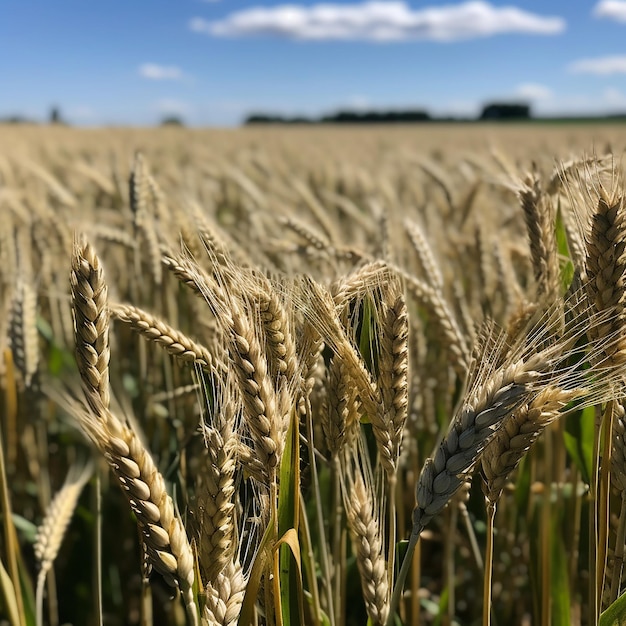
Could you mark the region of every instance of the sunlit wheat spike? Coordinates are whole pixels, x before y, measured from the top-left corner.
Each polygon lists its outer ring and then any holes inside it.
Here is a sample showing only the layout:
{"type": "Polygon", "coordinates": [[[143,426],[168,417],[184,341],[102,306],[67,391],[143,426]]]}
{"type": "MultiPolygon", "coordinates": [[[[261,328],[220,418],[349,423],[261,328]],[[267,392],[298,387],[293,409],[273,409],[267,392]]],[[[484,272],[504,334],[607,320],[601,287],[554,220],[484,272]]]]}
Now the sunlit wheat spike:
{"type": "Polygon", "coordinates": [[[72,259],[72,270],[70,275],[71,299],[75,325],[76,358],[86,397],[93,412],[98,415],[108,408],[110,403],[109,378],[109,363],[110,357],[108,333],[109,329],[109,314],[107,296],[107,287],[99,258],[90,243],[83,239],[76,239],[72,259]]]}
{"type": "MultiPolygon", "coordinates": [[[[398,460],[405,422],[407,417],[408,403],[408,369],[409,365],[408,342],[409,327],[407,306],[403,295],[399,294],[390,302],[384,305],[381,323],[379,381],[379,385],[383,403],[384,419],[391,441],[390,470],[394,471],[398,460]]],[[[390,293],[391,299],[397,291],[392,289],[390,293]]]]}
{"type": "Polygon", "coordinates": [[[560,415],[560,411],[571,401],[584,392],[580,390],[565,390],[550,386],[537,394],[529,404],[521,406],[509,416],[504,418],[501,426],[485,448],[481,456],[481,463],[484,477],[483,490],[488,502],[496,502],[500,497],[505,485],[511,474],[546,427],[560,415]]]}
{"type": "Polygon", "coordinates": [[[177,513],[172,499],[167,492],[164,479],[150,454],[134,431],[106,409],[104,419],[100,419],[85,408],[74,409],[85,433],[104,456],[127,498],[138,523],[151,565],[172,585],[180,588],[187,611],[193,624],[197,624],[197,611],[193,591],[194,577],[194,556],[183,525],[177,513]]]}
{"type": "Polygon", "coordinates": [[[359,420],[358,411],[359,406],[356,391],[351,385],[351,381],[345,371],[344,363],[340,358],[334,357],[330,362],[328,369],[327,392],[325,403],[321,416],[321,423],[326,443],[331,455],[335,456],[340,452],[347,440],[349,446],[358,433],[359,420]]]}
{"type": "Polygon", "coordinates": [[[45,579],[57,556],[67,529],[76,508],[81,492],[93,473],[93,466],[90,462],[84,465],[78,464],[74,465],[70,468],[63,486],[54,497],[48,507],[44,518],[38,527],[34,547],[34,552],[39,564],[39,572],[37,580],[37,602],[38,624],[42,624],[42,605],[45,579]]]}
{"type": "Polygon", "coordinates": [[[217,576],[216,580],[208,584],[206,588],[206,597],[202,623],[202,626],[236,626],[239,619],[247,583],[240,565],[237,561],[231,561],[221,573],[217,576]]]}
{"type": "Polygon", "coordinates": [[[198,520],[198,557],[204,580],[210,582],[219,581],[218,577],[237,552],[237,542],[236,529],[237,517],[235,493],[236,485],[237,455],[240,439],[236,429],[240,411],[239,400],[232,386],[229,380],[224,384],[209,390],[202,386],[201,398],[206,409],[201,429],[207,451],[201,457],[202,466],[197,480],[196,501],[196,513],[198,520]],[[215,399],[210,401],[209,394],[215,399]]]}
{"type": "Polygon", "coordinates": [[[110,305],[110,315],[128,324],[137,333],[158,344],[171,355],[187,363],[196,364],[210,372],[214,370],[224,373],[226,365],[214,357],[206,347],[202,346],[181,332],[173,328],[157,317],[132,305],[115,303],[110,305]]]}
{"type": "Polygon", "coordinates": [[[378,517],[372,495],[371,488],[363,477],[360,470],[356,470],[353,475],[348,476],[344,500],[348,524],[355,548],[357,564],[361,580],[362,589],[368,615],[372,623],[379,626],[385,624],[389,609],[389,584],[384,553],[384,544],[381,535],[381,521],[378,517]]]}
{"type": "Polygon", "coordinates": [[[554,231],[555,215],[551,200],[542,189],[539,178],[535,175],[528,175],[519,188],[518,193],[527,229],[535,277],[537,284],[537,294],[540,299],[545,297],[549,300],[558,295],[559,279],[556,244],[554,231]]]}

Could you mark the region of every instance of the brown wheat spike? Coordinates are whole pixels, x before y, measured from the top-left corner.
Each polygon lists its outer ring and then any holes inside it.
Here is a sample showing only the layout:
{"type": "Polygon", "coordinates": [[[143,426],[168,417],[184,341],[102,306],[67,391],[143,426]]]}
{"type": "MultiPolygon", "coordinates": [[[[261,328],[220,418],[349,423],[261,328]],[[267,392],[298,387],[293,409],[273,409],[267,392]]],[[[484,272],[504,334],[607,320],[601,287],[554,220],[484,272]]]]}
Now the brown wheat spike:
{"type": "Polygon", "coordinates": [[[108,242],[112,242],[133,250],[137,248],[137,243],[132,234],[119,228],[108,226],[105,224],[90,224],[84,226],[94,238],[102,239],[108,242]]]}
{"type": "Polygon", "coordinates": [[[284,416],[278,414],[279,406],[273,384],[268,374],[268,364],[256,330],[238,300],[234,298],[231,302],[229,315],[220,318],[228,324],[229,338],[228,349],[236,371],[241,389],[244,408],[244,415],[255,444],[255,449],[262,463],[273,472],[278,465],[283,443],[282,438],[278,434],[282,432],[284,416]]]}
{"type": "Polygon", "coordinates": [[[346,334],[345,329],[339,320],[333,299],[328,291],[311,279],[303,277],[303,290],[310,297],[308,314],[310,321],[322,336],[327,346],[331,348],[342,364],[346,376],[353,381],[362,407],[372,423],[375,435],[380,435],[377,442],[382,457],[390,458],[391,452],[391,440],[382,416],[382,401],[379,390],[359,353],[346,334]]]}
{"type": "MultiPolygon", "coordinates": [[[[395,469],[399,457],[403,431],[407,416],[408,402],[408,368],[409,364],[408,351],[408,314],[404,295],[400,294],[389,304],[384,304],[381,329],[380,346],[379,386],[383,402],[384,421],[387,425],[392,444],[391,465],[395,469]]],[[[394,290],[390,291],[393,298],[394,290]]]]}
{"type": "Polygon", "coordinates": [[[241,567],[238,561],[232,561],[227,564],[225,569],[219,574],[214,582],[207,584],[205,604],[202,620],[202,626],[236,626],[240,615],[247,583],[241,567]]]}
{"type": "Polygon", "coordinates": [[[347,521],[356,551],[357,562],[366,609],[373,626],[383,626],[386,622],[389,610],[389,585],[380,521],[375,510],[371,488],[361,474],[361,470],[356,470],[355,475],[348,478],[348,483],[344,492],[344,499],[347,521]]]}
{"type": "Polygon", "coordinates": [[[559,282],[559,277],[556,242],[554,231],[555,215],[551,200],[542,190],[539,178],[535,175],[528,175],[518,190],[518,194],[521,204],[527,229],[535,277],[537,284],[537,296],[549,302],[558,296],[559,282]]]}
{"type": "Polygon", "coordinates": [[[563,408],[580,394],[582,390],[565,390],[549,385],[534,397],[530,403],[522,406],[511,415],[503,420],[500,428],[485,448],[481,456],[481,462],[484,478],[483,489],[486,499],[493,504],[499,499],[508,479],[523,457],[548,425],[560,415],[563,408]]]}
{"type": "MultiPolygon", "coordinates": [[[[181,258],[170,251],[162,248],[161,261],[164,266],[175,275],[178,280],[192,291],[198,298],[205,298],[198,283],[198,273],[202,271],[198,265],[193,263],[189,259],[181,258]]],[[[209,281],[211,279],[206,277],[209,281]]]]}
{"type": "Polygon", "coordinates": [[[167,493],[164,478],[158,470],[150,454],[136,434],[109,411],[105,409],[101,419],[97,419],[87,410],[83,410],[79,416],[82,427],[91,440],[105,457],[124,492],[136,517],[151,565],[162,575],[169,584],[180,588],[187,611],[194,624],[197,624],[197,611],[193,594],[194,572],[194,560],[192,550],[181,521],[176,513],[172,499],[167,493]]]}
{"type": "Polygon", "coordinates": [[[135,433],[109,411],[109,392],[108,369],[109,357],[107,288],[98,258],[88,242],[76,242],[72,259],[71,286],[75,320],[76,354],[83,387],[89,408],[75,411],[85,432],[105,457],[128,498],[142,532],[150,562],[172,584],[179,584],[190,619],[197,625],[197,614],[193,593],[193,555],[182,524],[175,513],[173,501],[166,492],[164,479],[156,467],[152,458],[135,433]]]}
{"type": "Polygon", "coordinates": [[[447,214],[451,215],[455,213],[455,205],[451,188],[449,178],[445,171],[436,164],[433,160],[424,158],[415,158],[419,166],[433,181],[442,191],[446,200],[447,210],[447,214]]]}
{"type": "Polygon", "coordinates": [[[200,345],[181,332],[173,328],[155,316],[143,310],[128,304],[109,304],[111,316],[130,325],[132,330],[161,346],[171,355],[184,362],[198,365],[208,372],[215,370],[221,373],[226,372],[226,365],[214,357],[208,349],[200,345]]]}
{"type": "Polygon", "coordinates": [[[621,334],[622,339],[614,343],[609,351],[605,351],[603,356],[615,365],[623,363],[626,358],[626,340],[623,333],[625,314],[626,272],[626,224],[623,197],[617,194],[610,194],[600,185],[597,209],[593,215],[591,229],[587,242],[586,271],[587,281],[586,286],[588,297],[597,312],[606,312],[611,314],[603,324],[593,324],[589,331],[592,338],[601,338],[621,334]]]}
{"type": "Polygon", "coordinates": [[[325,238],[316,232],[305,223],[292,216],[279,217],[279,223],[283,226],[291,230],[295,233],[310,246],[320,252],[328,251],[331,247],[330,242],[325,238]]]}
{"type": "Polygon", "coordinates": [[[39,353],[37,323],[37,297],[32,287],[19,276],[13,292],[11,304],[8,331],[11,349],[16,366],[22,376],[23,383],[26,388],[30,387],[33,377],[37,371],[39,359],[39,353]]]}
{"type": "Polygon", "coordinates": [[[226,273],[218,272],[215,280],[208,276],[191,263],[186,263],[188,275],[192,278],[195,287],[202,295],[224,330],[229,354],[233,363],[242,394],[244,417],[253,439],[257,453],[263,464],[273,473],[278,464],[284,442],[281,435],[286,431],[288,412],[289,396],[294,390],[282,385],[277,392],[270,376],[260,325],[253,316],[254,312],[240,296],[242,280],[234,283],[226,273]]]}
{"type": "Polygon", "coordinates": [[[298,372],[298,360],[291,322],[286,308],[269,280],[260,274],[255,276],[257,283],[252,285],[246,291],[246,300],[258,306],[260,321],[266,337],[266,349],[268,353],[268,362],[269,374],[276,383],[277,390],[285,383],[293,386],[298,372]]]}
{"type": "Polygon", "coordinates": [[[467,394],[452,422],[448,433],[434,454],[425,462],[417,484],[417,503],[413,512],[413,535],[419,535],[425,526],[446,504],[467,478],[484,449],[504,418],[523,405],[529,394],[531,384],[539,379],[541,369],[546,366],[538,354],[527,361],[520,360],[505,367],[501,367],[484,381],[479,374],[474,388],[467,394]]]}
{"type": "Polygon", "coordinates": [[[109,315],[107,299],[107,287],[100,262],[92,246],[85,240],[76,240],[72,257],[72,268],[70,280],[75,326],[76,358],[84,390],[88,403],[95,415],[100,416],[103,409],[108,409],[110,402],[108,372],[110,355],[108,334],[109,324],[109,315]]]}
{"type": "Polygon", "coordinates": [[[448,350],[451,363],[459,375],[463,378],[467,370],[469,359],[469,351],[464,337],[461,332],[455,319],[444,299],[438,292],[423,282],[410,276],[404,276],[408,293],[414,297],[429,313],[429,321],[436,325],[448,350]]]}
{"type": "Polygon", "coordinates": [[[63,486],[53,499],[47,508],[45,516],[38,528],[34,546],[34,552],[39,564],[39,572],[37,580],[37,604],[38,624],[43,624],[42,608],[44,585],[46,577],[51,568],[58,553],[67,528],[74,513],[81,492],[93,473],[93,466],[90,462],[84,465],[76,464],[70,468],[63,486]]]}
{"type": "Polygon", "coordinates": [[[135,155],[129,181],[129,190],[130,206],[133,216],[134,222],[136,228],[145,218],[148,213],[149,193],[148,179],[149,175],[147,166],[143,156],[139,151],[135,155]]]}
{"type": "Polygon", "coordinates": [[[353,300],[360,300],[371,292],[374,286],[386,284],[391,279],[392,275],[389,266],[385,261],[378,260],[367,263],[341,279],[333,287],[333,299],[339,311],[344,311],[353,300]]]}
{"type": "Polygon", "coordinates": [[[420,267],[427,282],[434,288],[439,291],[443,291],[443,278],[438,264],[435,258],[426,236],[417,223],[407,218],[404,223],[409,239],[415,252],[420,267]]]}
{"type": "MultiPolygon", "coordinates": [[[[196,220],[198,223],[198,235],[213,264],[217,266],[216,270],[224,272],[227,268],[232,269],[233,265],[233,255],[229,247],[222,236],[219,232],[216,226],[211,225],[204,216],[196,215],[196,220]]],[[[240,268],[246,268],[252,266],[252,261],[241,251],[237,251],[237,255],[234,257],[237,263],[240,268]]]]}
{"type": "Polygon", "coordinates": [[[340,358],[333,357],[328,367],[325,406],[321,414],[321,423],[328,449],[333,457],[338,455],[345,443],[350,446],[358,432],[359,421],[358,414],[358,402],[355,391],[344,371],[344,364],[340,358]]]}
{"type": "MultiPolygon", "coordinates": [[[[216,414],[206,416],[201,425],[206,448],[206,455],[202,457],[203,463],[197,481],[196,497],[199,532],[198,541],[198,554],[204,580],[213,583],[218,581],[218,576],[232,559],[237,549],[235,530],[235,475],[239,438],[235,430],[235,423],[239,411],[234,391],[227,383],[223,388],[214,390],[216,414]]],[[[208,410],[207,389],[201,392],[208,410]]]]}

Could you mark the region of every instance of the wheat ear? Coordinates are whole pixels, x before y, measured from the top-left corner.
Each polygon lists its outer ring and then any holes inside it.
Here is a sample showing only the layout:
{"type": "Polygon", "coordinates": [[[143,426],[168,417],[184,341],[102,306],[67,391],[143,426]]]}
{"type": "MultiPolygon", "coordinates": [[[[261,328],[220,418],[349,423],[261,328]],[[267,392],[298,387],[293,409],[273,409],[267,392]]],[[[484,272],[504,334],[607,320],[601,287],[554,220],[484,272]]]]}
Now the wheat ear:
{"type": "MultiPolygon", "coordinates": [[[[204,579],[209,582],[218,581],[218,576],[232,558],[237,548],[236,537],[235,475],[239,437],[235,430],[235,423],[240,410],[234,391],[229,384],[225,384],[221,389],[217,390],[216,405],[217,409],[212,416],[208,413],[202,425],[202,430],[206,448],[206,458],[199,476],[196,492],[199,523],[198,556],[204,579]]],[[[207,390],[203,390],[202,396],[208,406],[207,390]]]]}
{"type": "Polygon", "coordinates": [[[565,390],[551,385],[544,389],[528,404],[522,406],[510,416],[504,419],[502,425],[493,438],[486,446],[481,456],[481,462],[484,478],[483,491],[488,502],[493,504],[499,499],[506,482],[523,457],[548,425],[560,415],[560,411],[581,392],[574,390],[565,390]]]}
{"type": "Polygon", "coordinates": [[[518,192],[528,233],[535,277],[537,284],[537,292],[538,298],[545,298],[549,301],[558,295],[559,283],[559,278],[556,243],[554,232],[554,224],[555,218],[553,206],[549,198],[542,190],[539,179],[536,175],[528,175],[518,192]]]}
{"type": "Polygon", "coordinates": [[[236,626],[238,621],[242,606],[247,582],[238,561],[232,561],[227,564],[225,569],[219,574],[214,582],[207,584],[205,605],[202,621],[202,626],[236,626]]]}
{"type": "Polygon", "coordinates": [[[108,334],[109,326],[109,316],[107,296],[107,287],[100,262],[93,248],[87,241],[75,242],[70,279],[72,308],[74,313],[76,352],[76,357],[83,388],[88,404],[95,415],[99,415],[110,405],[109,376],[108,371],[110,355],[108,334]]]}
{"type": "Polygon", "coordinates": [[[357,563],[366,607],[369,618],[374,626],[384,626],[389,610],[389,584],[385,559],[383,541],[380,534],[381,530],[380,520],[376,516],[372,495],[358,469],[354,477],[349,480],[348,493],[344,495],[347,522],[352,536],[356,551],[357,563]]]}
{"type": "Polygon", "coordinates": [[[404,296],[400,294],[389,304],[385,303],[383,307],[382,333],[380,340],[380,361],[379,386],[383,403],[384,421],[387,425],[392,445],[391,463],[394,471],[399,457],[404,426],[407,418],[408,404],[408,368],[409,364],[408,347],[408,314],[404,296]]]}
{"type": "Polygon", "coordinates": [[[164,574],[171,584],[179,584],[188,613],[193,623],[197,625],[197,614],[193,592],[193,554],[180,519],[176,516],[172,499],[166,492],[165,483],[152,458],[135,433],[109,411],[109,385],[108,374],[109,356],[107,287],[99,260],[89,242],[75,243],[70,280],[75,321],[76,355],[84,391],[90,410],[79,411],[79,420],[85,432],[106,458],[112,470],[126,494],[143,534],[150,560],[157,570],[164,574]]]}
{"type": "Polygon", "coordinates": [[[408,293],[416,299],[418,303],[424,307],[429,314],[429,318],[438,329],[449,353],[451,363],[461,378],[465,376],[469,363],[469,351],[464,337],[461,332],[457,323],[447,304],[440,293],[425,283],[413,277],[404,275],[408,293]]]}
{"type": "Polygon", "coordinates": [[[30,284],[20,277],[17,281],[13,294],[10,313],[9,332],[10,343],[16,365],[21,374],[25,387],[29,388],[38,368],[39,353],[37,325],[37,296],[30,284]]]}
{"type": "Polygon", "coordinates": [[[37,617],[37,626],[43,626],[43,594],[46,577],[51,568],[58,553],[67,528],[74,513],[81,492],[93,473],[93,466],[90,462],[85,465],[75,465],[70,468],[63,486],[53,499],[47,509],[44,519],[38,528],[34,546],[34,552],[40,567],[37,579],[36,597],[37,617]]]}
{"type": "Polygon", "coordinates": [[[459,411],[454,418],[448,433],[434,455],[427,460],[420,474],[417,486],[417,504],[413,512],[413,535],[419,535],[425,526],[446,504],[463,483],[504,417],[510,414],[523,404],[529,392],[530,384],[538,380],[540,360],[538,356],[526,362],[521,360],[506,367],[502,367],[485,381],[480,383],[464,400],[459,411]]]}
{"type": "Polygon", "coordinates": [[[169,354],[186,363],[197,364],[205,370],[210,372],[214,369],[225,371],[225,365],[216,360],[207,348],[200,345],[183,333],[173,328],[157,317],[137,307],[126,304],[110,304],[110,315],[130,325],[132,330],[161,346],[169,354]]]}
{"type": "Polygon", "coordinates": [[[600,313],[610,313],[604,323],[591,325],[590,332],[593,338],[601,338],[611,336],[620,336],[620,340],[612,344],[609,351],[604,351],[604,357],[616,365],[624,362],[626,358],[626,341],[623,337],[624,322],[626,315],[626,258],[624,254],[626,247],[626,223],[623,199],[620,195],[610,195],[600,186],[600,195],[595,213],[592,218],[591,232],[588,237],[586,258],[587,294],[595,310],[600,313]]]}
{"type": "Polygon", "coordinates": [[[429,285],[441,293],[444,285],[443,277],[427,238],[425,234],[416,222],[406,219],[404,223],[409,239],[415,252],[420,267],[429,285]]]}

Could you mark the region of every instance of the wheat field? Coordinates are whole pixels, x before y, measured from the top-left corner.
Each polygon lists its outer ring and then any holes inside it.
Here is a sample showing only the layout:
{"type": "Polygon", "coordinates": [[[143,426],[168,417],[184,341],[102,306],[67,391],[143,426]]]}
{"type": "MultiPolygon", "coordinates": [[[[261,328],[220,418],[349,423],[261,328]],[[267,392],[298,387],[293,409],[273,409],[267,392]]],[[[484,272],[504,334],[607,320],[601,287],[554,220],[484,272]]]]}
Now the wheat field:
{"type": "Polygon", "coordinates": [[[626,126],[441,124],[381,128],[105,129],[0,126],[0,625],[355,625],[626,624],[626,205],[622,156],[626,143],[626,126]]]}

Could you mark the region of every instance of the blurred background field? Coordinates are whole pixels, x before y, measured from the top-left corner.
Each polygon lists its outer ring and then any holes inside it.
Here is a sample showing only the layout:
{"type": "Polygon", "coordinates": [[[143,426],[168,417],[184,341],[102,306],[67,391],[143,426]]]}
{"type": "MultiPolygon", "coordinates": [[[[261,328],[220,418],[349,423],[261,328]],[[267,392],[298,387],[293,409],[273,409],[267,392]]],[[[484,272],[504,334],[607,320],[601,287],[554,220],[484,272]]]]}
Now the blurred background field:
{"type": "MultiPolygon", "coordinates": [[[[95,384],[81,364],[83,340],[74,329],[83,291],[94,294],[96,366],[110,397],[110,411],[124,421],[152,455],[180,514],[195,562],[193,595],[203,624],[236,624],[243,602],[252,608],[252,622],[359,624],[386,622],[393,586],[410,531],[420,470],[462,408],[507,363],[547,351],[564,363],[596,358],[600,347],[591,330],[598,322],[579,302],[581,263],[585,264],[583,212],[594,211],[601,183],[618,194],[626,132],[621,125],[524,123],[385,126],[246,127],[241,129],[0,127],[0,280],[4,475],[9,494],[3,509],[4,610],[11,624],[34,624],[38,595],[46,623],[91,623],[122,624],[183,624],[187,618],[168,581],[185,590],[181,575],[140,552],[154,541],[139,512],[132,513],[117,486],[111,452],[93,455],[98,479],[75,476],[90,455],[86,424],[95,418],[79,398],[95,384]],[[266,379],[288,409],[289,424],[299,423],[302,438],[283,463],[299,465],[302,474],[289,488],[307,521],[291,519],[302,554],[302,592],[280,579],[291,595],[273,594],[271,578],[261,577],[259,601],[245,592],[258,556],[268,549],[260,538],[274,507],[283,515],[286,502],[273,500],[249,453],[259,454],[240,369],[220,364],[241,358],[229,342],[229,307],[250,324],[270,372],[275,366],[264,296],[287,315],[279,333],[293,343],[294,364],[266,379]],[[363,384],[386,390],[387,316],[398,307],[406,312],[398,317],[394,393],[378,400],[387,419],[398,419],[391,471],[363,384]],[[236,417],[236,469],[226,472],[224,492],[211,486],[220,448],[204,444],[231,411],[236,417]],[[549,218],[542,235],[552,269],[538,270],[532,223],[522,199],[532,197],[549,218]],[[364,481],[371,536],[365,541],[351,516],[349,483],[364,481]],[[75,488],[66,517],[52,501],[71,468],[75,488]],[[213,514],[217,503],[229,503],[227,539],[215,540],[213,514]],[[352,378],[336,366],[356,357],[367,378],[352,378]],[[352,430],[327,430],[344,411],[352,430]],[[503,353],[495,323],[509,332],[503,353]],[[286,370],[293,378],[286,388],[277,385],[286,370]],[[47,572],[45,587],[35,590],[40,571],[47,572]],[[555,331],[553,315],[562,315],[563,331],[555,331]],[[216,575],[213,560],[231,563],[216,575]],[[143,557],[161,573],[148,574],[143,557]],[[301,607],[284,617],[290,601],[301,607]],[[21,578],[21,594],[9,582],[21,578]],[[371,554],[359,552],[362,538],[371,554]],[[193,295],[204,284],[204,299],[193,295]]],[[[619,466],[607,508],[611,524],[595,536],[596,492],[612,477],[593,479],[600,459],[592,444],[597,420],[621,376],[618,361],[583,392],[580,369],[545,380],[590,397],[583,405],[563,403],[539,419],[521,453],[553,422],[524,459],[518,474],[502,471],[492,548],[480,474],[424,529],[398,611],[403,623],[485,624],[484,589],[493,587],[493,623],[589,623],[621,593],[620,523],[619,466]],[[598,578],[589,569],[600,558],[608,559],[598,578]],[[608,558],[592,542],[608,540],[608,558]]],[[[616,454],[620,454],[624,420],[615,412],[616,454]]],[[[620,265],[611,286],[621,289],[620,265]]],[[[610,315],[621,315],[621,294],[610,315]]]]}

